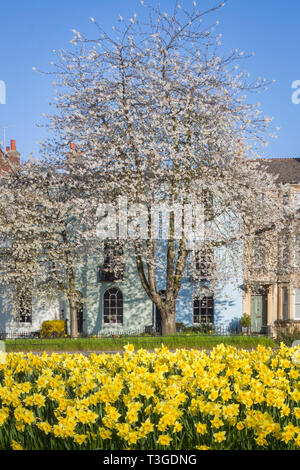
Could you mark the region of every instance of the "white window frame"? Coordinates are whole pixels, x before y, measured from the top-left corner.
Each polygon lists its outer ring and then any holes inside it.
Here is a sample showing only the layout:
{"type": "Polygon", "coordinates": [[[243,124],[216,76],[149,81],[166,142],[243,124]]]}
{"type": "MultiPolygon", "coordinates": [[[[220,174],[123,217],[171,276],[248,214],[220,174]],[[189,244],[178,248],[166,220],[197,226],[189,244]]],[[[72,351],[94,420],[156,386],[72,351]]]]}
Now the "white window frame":
{"type": "Polygon", "coordinates": [[[294,267],[299,268],[300,268],[300,233],[297,233],[294,238],[294,267]]]}
{"type": "MultiPolygon", "coordinates": [[[[123,326],[124,322],[124,298],[123,293],[119,287],[115,286],[110,286],[110,287],[106,289],[103,295],[103,309],[102,324],[104,327],[109,326],[123,326]],[[118,316],[121,316],[116,313],[116,322],[110,322],[112,321],[106,322],[104,321],[104,317],[108,316],[109,320],[111,320],[111,318],[112,314],[110,312],[107,316],[105,313],[105,308],[112,308],[111,305],[105,306],[105,294],[111,290],[114,289],[118,290],[121,294],[122,298],[122,321],[118,323],[118,316]]],[[[118,309],[118,305],[114,308],[118,309]]]]}
{"type": "Polygon", "coordinates": [[[289,290],[287,286],[283,287],[282,288],[282,320],[288,320],[289,318],[289,290]],[[284,308],[286,305],[286,309],[284,308]]]}
{"type": "Polygon", "coordinates": [[[295,320],[299,320],[300,321],[300,288],[295,288],[294,291],[294,318],[295,320]],[[297,317],[296,315],[296,306],[299,305],[299,312],[297,317]],[[299,292],[298,291],[299,295],[299,300],[297,301],[296,302],[297,294],[296,296],[298,290],[299,292]]]}

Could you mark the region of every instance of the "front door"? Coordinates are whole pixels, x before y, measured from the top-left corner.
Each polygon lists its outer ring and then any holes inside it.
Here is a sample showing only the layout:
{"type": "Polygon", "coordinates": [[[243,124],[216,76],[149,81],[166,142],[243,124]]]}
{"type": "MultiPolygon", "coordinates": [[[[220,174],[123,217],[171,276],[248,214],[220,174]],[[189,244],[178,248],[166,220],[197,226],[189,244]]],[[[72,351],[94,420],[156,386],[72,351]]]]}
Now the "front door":
{"type": "Polygon", "coordinates": [[[83,332],[83,306],[80,302],[77,311],[77,317],[78,333],[82,334],[83,332]]]}
{"type": "Polygon", "coordinates": [[[267,295],[263,294],[264,295],[251,295],[251,333],[263,333],[263,328],[267,323],[267,295]]]}
{"type": "Polygon", "coordinates": [[[161,314],[160,310],[159,310],[156,305],[155,310],[155,332],[159,334],[160,336],[162,333],[161,314]]]}

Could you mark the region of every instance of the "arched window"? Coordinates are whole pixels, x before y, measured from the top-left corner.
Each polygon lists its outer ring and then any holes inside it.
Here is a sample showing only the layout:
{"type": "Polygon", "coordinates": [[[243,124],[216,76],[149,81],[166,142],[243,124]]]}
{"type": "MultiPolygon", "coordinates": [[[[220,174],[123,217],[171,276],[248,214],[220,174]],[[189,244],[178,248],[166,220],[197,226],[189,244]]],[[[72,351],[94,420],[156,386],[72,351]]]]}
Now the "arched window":
{"type": "Polygon", "coordinates": [[[103,318],[105,324],[123,324],[123,296],[121,290],[115,287],[112,287],[105,291],[104,296],[104,313],[103,318]]]}

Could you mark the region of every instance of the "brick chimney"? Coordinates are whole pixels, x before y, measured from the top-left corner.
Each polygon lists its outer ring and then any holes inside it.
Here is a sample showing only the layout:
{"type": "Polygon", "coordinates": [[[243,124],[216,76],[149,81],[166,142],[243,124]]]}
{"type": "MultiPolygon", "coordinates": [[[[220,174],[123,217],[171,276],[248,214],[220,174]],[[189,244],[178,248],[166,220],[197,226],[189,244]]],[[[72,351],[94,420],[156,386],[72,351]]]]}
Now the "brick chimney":
{"type": "Polygon", "coordinates": [[[16,149],[16,144],[15,140],[11,140],[10,150],[7,151],[7,156],[10,163],[14,168],[14,169],[18,169],[20,166],[20,154],[16,149]]]}
{"type": "Polygon", "coordinates": [[[6,145],[6,151],[5,153],[1,152],[0,157],[0,175],[11,173],[15,171],[17,171],[20,166],[20,154],[16,149],[16,144],[15,140],[11,140],[10,145],[10,147],[6,145]]]}

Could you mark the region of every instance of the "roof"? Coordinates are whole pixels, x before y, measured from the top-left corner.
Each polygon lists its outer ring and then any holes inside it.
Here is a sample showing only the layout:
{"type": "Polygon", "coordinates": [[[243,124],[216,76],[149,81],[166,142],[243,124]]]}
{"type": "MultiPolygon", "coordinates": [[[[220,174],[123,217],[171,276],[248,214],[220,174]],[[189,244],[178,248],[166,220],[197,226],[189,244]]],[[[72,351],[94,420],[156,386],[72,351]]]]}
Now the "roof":
{"type": "Polygon", "coordinates": [[[264,168],[264,169],[277,177],[276,182],[281,183],[288,184],[286,183],[295,184],[300,183],[300,158],[292,158],[273,158],[261,159],[260,162],[264,168]]]}

